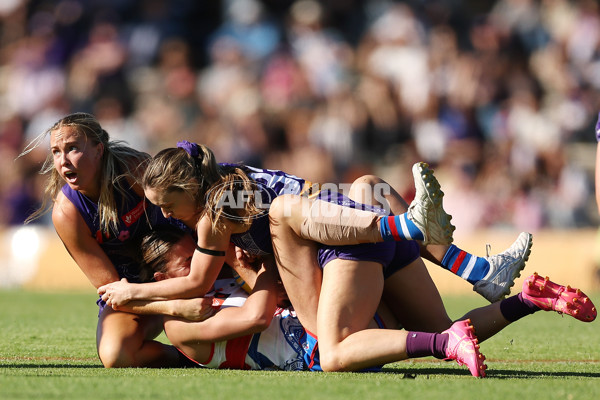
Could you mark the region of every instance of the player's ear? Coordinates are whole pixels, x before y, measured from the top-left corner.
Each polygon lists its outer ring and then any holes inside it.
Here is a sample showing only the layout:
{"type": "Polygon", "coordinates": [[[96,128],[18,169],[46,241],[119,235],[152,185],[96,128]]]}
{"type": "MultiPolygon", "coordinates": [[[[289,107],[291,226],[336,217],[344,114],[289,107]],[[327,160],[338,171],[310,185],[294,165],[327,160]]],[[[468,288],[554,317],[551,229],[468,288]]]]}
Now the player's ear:
{"type": "Polygon", "coordinates": [[[167,279],[167,275],[161,272],[155,272],[154,275],[154,279],[155,281],[159,281],[167,279]]]}
{"type": "Polygon", "coordinates": [[[96,151],[96,157],[97,159],[101,159],[103,155],[104,151],[104,144],[102,143],[98,143],[96,151]]]}

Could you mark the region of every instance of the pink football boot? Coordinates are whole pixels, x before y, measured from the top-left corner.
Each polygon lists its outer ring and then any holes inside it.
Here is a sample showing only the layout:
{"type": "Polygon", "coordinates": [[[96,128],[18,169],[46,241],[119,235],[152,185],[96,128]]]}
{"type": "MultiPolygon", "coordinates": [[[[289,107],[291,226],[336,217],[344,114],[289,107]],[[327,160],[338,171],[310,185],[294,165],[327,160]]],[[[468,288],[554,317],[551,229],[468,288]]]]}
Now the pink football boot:
{"type": "Polygon", "coordinates": [[[524,280],[522,291],[522,296],[543,310],[548,311],[555,311],[561,314],[564,313],[584,322],[592,322],[597,317],[597,311],[590,298],[579,289],[574,289],[569,286],[563,286],[550,281],[548,277],[544,278],[535,273],[524,280]]]}
{"type": "Polygon", "coordinates": [[[447,333],[449,336],[448,344],[446,350],[446,360],[456,360],[459,365],[466,365],[469,369],[472,375],[476,377],[485,377],[485,371],[487,367],[484,362],[485,357],[479,350],[478,340],[474,333],[474,329],[471,323],[470,319],[455,322],[451,327],[441,334],[447,333]]]}

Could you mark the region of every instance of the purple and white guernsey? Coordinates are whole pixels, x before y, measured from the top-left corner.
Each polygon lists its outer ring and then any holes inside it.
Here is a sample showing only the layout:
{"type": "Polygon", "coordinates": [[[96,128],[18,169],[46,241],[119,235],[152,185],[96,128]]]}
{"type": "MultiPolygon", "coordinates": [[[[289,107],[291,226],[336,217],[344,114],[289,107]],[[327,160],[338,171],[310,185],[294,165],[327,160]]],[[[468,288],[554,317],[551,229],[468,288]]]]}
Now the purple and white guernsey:
{"type": "Polygon", "coordinates": [[[139,282],[137,261],[139,249],[139,241],[156,225],[169,223],[162,214],[159,208],[155,206],[132,191],[124,198],[115,190],[115,201],[118,208],[119,222],[116,231],[101,232],[98,210],[98,204],[66,184],[62,188],[62,192],[75,206],[90,229],[90,235],[94,237],[115,267],[120,278],[126,278],[131,282],[139,282]]]}
{"type": "MultiPolygon", "coordinates": [[[[257,183],[257,187],[262,197],[262,204],[267,207],[271,204],[275,197],[284,194],[294,194],[298,195],[304,193],[311,185],[311,183],[293,175],[288,174],[282,171],[257,168],[243,165],[229,164],[219,164],[223,166],[238,167],[244,171],[251,179],[257,183]]],[[[267,212],[254,219],[248,231],[240,234],[234,234],[230,237],[232,243],[253,255],[261,256],[273,253],[270,234],[268,214],[267,212]]]]}

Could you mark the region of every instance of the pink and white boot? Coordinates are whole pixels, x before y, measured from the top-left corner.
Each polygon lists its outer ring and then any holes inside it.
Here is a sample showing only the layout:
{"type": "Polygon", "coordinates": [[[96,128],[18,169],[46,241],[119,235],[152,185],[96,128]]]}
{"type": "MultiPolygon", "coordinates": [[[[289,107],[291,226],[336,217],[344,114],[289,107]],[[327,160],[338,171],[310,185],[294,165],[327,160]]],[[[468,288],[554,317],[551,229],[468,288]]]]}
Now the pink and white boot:
{"type": "Polygon", "coordinates": [[[590,298],[579,289],[572,288],[569,286],[563,286],[550,281],[548,277],[543,278],[535,272],[534,274],[525,279],[522,289],[522,296],[533,303],[541,309],[547,311],[555,311],[561,314],[567,314],[583,322],[590,322],[594,321],[597,315],[597,310],[590,298]]]}
{"type": "Polygon", "coordinates": [[[474,329],[471,323],[470,319],[455,322],[449,329],[445,330],[442,334],[448,334],[449,338],[446,350],[446,360],[456,360],[459,365],[466,365],[469,369],[472,375],[476,377],[485,377],[485,371],[487,367],[485,363],[485,356],[480,353],[478,341],[474,333],[474,329]]]}

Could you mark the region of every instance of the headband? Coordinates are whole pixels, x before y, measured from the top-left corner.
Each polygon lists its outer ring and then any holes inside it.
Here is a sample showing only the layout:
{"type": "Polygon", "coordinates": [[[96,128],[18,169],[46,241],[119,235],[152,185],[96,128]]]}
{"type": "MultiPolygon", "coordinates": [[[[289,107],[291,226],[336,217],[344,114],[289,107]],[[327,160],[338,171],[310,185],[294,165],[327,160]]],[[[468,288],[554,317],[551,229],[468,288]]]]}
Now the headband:
{"type": "Polygon", "coordinates": [[[183,140],[185,141],[181,141],[177,142],[177,147],[180,148],[184,149],[189,155],[195,158],[199,157],[200,150],[198,144],[187,141],[183,140]]]}

